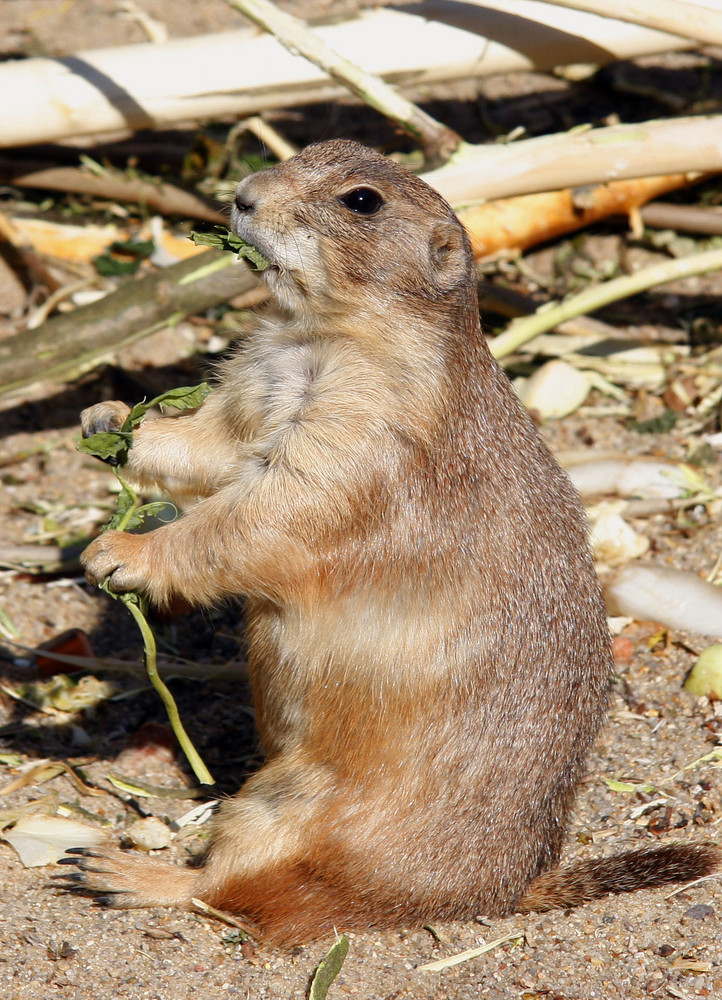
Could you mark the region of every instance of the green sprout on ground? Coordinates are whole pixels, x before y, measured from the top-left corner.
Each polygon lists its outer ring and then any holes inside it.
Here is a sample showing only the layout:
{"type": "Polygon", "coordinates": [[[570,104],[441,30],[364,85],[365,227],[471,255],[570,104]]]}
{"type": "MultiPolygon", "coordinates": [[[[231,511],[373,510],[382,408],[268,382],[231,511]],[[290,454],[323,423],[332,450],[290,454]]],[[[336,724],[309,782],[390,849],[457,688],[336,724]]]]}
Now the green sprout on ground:
{"type": "MultiPolygon", "coordinates": [[[[120,471],[126,462],[133,438],[133,432],[153,407],[171,406],[177,410],[194,409],[199,407],[211,390],[207,382],[196,386],[178,388],[162,394],[145,403],[136,404],[118,430],[100,432],[79,441],[78,450],[112,464],[121,487],[116,511],[103,530],[125,531],[140,526],[147,516],[156,515],[170,505],[165,501],[141,505],[138,495],[125,479],[120,471]]],[[[143,640],[144,662],[150,681],[164,703],[172,729],[194,773],[201,784],[212,785],[214,780],[184,729],[175,701],[170,691],[160,677],[157,666],[157,649],[154,634],[147,620],[147,601],[135,592],[112,592],[107,578],[101,585],[101,589],[124,604],[138,625],[143,640]]]]}
{"type": "Polygon", "coordinates": [[[349,949],[349,938],[345,935],[341,935],[336,941],[319,965],[312,981],[309,994],[309,1000],[326,1000],[329,987],[340,972],[349,949]]]}

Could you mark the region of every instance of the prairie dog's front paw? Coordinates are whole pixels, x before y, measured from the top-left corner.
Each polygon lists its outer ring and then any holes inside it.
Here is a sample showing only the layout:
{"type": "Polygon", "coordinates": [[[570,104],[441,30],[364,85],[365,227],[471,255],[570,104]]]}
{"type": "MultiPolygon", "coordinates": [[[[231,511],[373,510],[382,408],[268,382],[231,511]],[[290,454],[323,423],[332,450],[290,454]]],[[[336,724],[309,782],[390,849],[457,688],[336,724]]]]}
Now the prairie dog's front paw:
{"type": "Polygon", "coordinates": [[[103,533],[86,548],[81,557],[81,562],[85,570],[88,581],[98,586],[109,577],[109,588],[115,592],[144,592],[148,589],[150,562],[148,555],[148,536],[141,536],[111,530],[103,533]]]}
{"type": "Polygon", "coordinates": [[[81,422],[82,434],[85,439],[97,433],[112,431],[120,428],[130,412],[130,408],[124,403],[120,401],[109,401],[96,404],[83,410],[81,414],[81,422]]]}

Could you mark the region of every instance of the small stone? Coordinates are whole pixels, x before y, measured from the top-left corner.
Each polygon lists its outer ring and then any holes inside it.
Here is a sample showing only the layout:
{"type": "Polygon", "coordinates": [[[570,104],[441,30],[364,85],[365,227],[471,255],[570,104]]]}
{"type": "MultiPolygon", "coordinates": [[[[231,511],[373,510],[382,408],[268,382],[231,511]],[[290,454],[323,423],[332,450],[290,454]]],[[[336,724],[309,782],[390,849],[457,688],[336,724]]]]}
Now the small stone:
{"type": "Polygon", "coordinates": [[[135,847],[141,850],[149,851],[169,847],[171,840],[171,832],[164,822],[155,817],[149,817],[135,821],[128,830],[128,836],[135,847]]]}
{"type": "Polygon", "coordinates": [[[715,911],[711,905],[707,904],[699,903],[688,908],[684,913],[684,917],[692,919],[704,919],[714,915],[715,911]]]}
{"type": "Polygon", "coordinates": [[[590,380],[586,375],[560,358],[543,364],[529,379],[516,379],[515,388],[528,409],[534,412],[543,420],[562,417],[573,412],[584,403],[590,389],[590,380]]]}
{"type": "Polygon", "coordinates": [[[619,635],[614,637],[613,642],[613,656],[615,665],[620,666],[628,664],[632,661],[635,651],[635,644],[631,638],[619,635]]]}

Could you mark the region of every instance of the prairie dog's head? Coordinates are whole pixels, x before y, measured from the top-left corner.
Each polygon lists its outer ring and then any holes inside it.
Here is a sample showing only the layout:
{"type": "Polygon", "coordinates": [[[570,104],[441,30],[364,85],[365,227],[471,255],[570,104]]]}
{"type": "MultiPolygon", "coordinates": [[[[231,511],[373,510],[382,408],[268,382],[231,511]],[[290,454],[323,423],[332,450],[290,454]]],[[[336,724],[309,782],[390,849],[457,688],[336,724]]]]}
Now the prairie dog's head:
{"type": "Polygon", "coordinates": [[[463,228],[442,196],[413,174],[365,146],[345,140],[334,140],[311,145],[288,161],[248,177],[238,185],[231,217],[232,229],[242,238],[257,247],[272,263],[263,275],[281,306],[294,312],[323,314],[394,308],[395,303],[427,311],[435,306],[448,309],[449,299],[469,296],[473,287],[471,251],[463,228]]]}

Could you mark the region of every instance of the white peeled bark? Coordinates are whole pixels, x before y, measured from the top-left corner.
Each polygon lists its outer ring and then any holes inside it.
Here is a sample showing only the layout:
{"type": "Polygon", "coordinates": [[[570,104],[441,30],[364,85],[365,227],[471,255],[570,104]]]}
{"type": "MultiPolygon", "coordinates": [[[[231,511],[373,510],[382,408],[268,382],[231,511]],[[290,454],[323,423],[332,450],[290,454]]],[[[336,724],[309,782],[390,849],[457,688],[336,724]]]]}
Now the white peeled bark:
{"type": "Polygon", "coordinates": [[[553,0],[558,4],[578,10],[601,13],[606,17],[616,18],[656,29],[676,33],[705,44],[722,45],[722,3],[718,0],[645,0],[635,3],[628,0],[553,0]]]}
{"type": "Polygon", "coordinates": [[[663,120],[562,133],[511,143],[482,146],[465,145],[446,165],[422,176],[456,207],[484,200],[641,177],[677,173],[722,171],[722,115],[663,120]]]}
{"type": "Polygon", "coordinates": [[[604,590],[608,613],[632,617],[639,621],[654,621],[675,629],[697,632],[709,636],[722,637],[722,590],[693,573],[660,566],[651,566],[634,563],[621,569],[605,581],[604,590]]]}
{"type": "MultiPolygon", "coordinates": [[[[288,53],[273,37],[244,30],[154,44],[150,43],[90,51],[65,58],[36,58],[0,64],[0,147],[176,124],[206,118],[244,116],[267,110],[337,97],[345,91],[305,58],[288,53]]],[[[471,0],[464,5],[446,0],[431,0],[402,9],[367,10],[351,20],[315,29],[325,43],[366,70],[400,85],[421,85],[519,70],[548,69],[566,62],[603,62],[690,46],[680,37],[535,0],[485,0],[484,7],[471,0]]]]}

